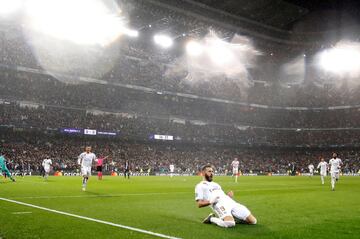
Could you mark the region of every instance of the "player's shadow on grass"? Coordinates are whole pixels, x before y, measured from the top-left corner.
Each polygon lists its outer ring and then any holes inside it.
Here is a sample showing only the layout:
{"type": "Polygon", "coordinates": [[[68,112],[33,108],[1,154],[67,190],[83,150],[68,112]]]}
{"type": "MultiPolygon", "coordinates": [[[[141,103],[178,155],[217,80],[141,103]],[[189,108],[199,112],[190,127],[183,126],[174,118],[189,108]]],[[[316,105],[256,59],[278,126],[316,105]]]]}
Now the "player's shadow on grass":
{"type": "MultiPolygon", "coordinates": [[[[232,228],[226,228],[226,230],[233,231],[237,233],[241,233],[241,238],[261,238],[265,235],[267,236],[271,234],[271,230],[269,229],[267,225],[259,223],[255,225],[240,224],[236,224],[236,226],[232,228]]],[[[207,226],[213,226],[217,227],[216,225],[211,224],[207,226]]],[[[218,227],[220,229],[224,229],[219,227],[218,227]]]]}
{"type": "Polygon", "coordinates": [[[86,190],[84,193],[88,195],[90,195],[102,197],[108,197],[109,195],[104,194],[97,192],[86,190]]]}

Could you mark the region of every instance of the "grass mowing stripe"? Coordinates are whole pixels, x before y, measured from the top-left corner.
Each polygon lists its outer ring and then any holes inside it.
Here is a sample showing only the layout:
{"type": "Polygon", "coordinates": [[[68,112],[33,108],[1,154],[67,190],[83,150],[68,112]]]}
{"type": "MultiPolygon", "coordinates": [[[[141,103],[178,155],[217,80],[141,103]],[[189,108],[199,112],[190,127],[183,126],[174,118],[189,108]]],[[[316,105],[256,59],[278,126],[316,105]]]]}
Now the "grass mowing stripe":
{"type": "Polygon", "coordinates": [[[13,212],[12,214],[18,215],[23,214],[30,214],[33,212],[13,212]]]}
{"type": "Polygon", "coordinates": [[[95,222],[104,224],[129,230],[151,235],[158,237],[172,239],[182,239],[180,238],[174,237],[162,234],[149,231],[141,229],[114,223],[96,219],[78,215],[60,211],[30,204],[22,202],[9,199],[3,198],[0,197],[0,200],[17,204],[34,208],[51,212],[68,216],[82,219],[95,222]]]}
{"type": "Polygon", "coordinates": [[[113,197],[132,196],[139,196],[156,195],[160,195],[179,194],[186,194],[190,192],[173,192],[171,193],[133,193],[119,194],[115,194],[95,195],[64,195],[44,196],[32,196],[16,197],[12,197],[9,199],[45,199],[64,198],[88,198],[107,197],[113,197]]]}

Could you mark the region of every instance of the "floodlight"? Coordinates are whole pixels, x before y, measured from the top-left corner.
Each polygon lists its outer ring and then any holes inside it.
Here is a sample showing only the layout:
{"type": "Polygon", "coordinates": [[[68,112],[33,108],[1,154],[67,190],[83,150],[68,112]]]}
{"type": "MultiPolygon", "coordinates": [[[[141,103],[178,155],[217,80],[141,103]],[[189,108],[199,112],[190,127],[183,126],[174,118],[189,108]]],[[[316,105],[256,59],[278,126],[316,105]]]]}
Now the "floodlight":
{"type": "Polygon", "coordinates": [[[325,70],[331,72],[340,74],[343,73],[350,73],[353,71],[358,71],[360,67],[360,52],[358,48],[354,48],[350,45],[341,45],[343,46],[336,47],[323,51],[320,55],[320,66],[325,70]]]}
{"type": "Polygon", "coordinates": [[[169,36],[163,35],[155,35],[154,38],[155,43],[164,48],[168,48],[172,46],[173,45],[173,41],[169,36]]]}
{"type": "Polygon", "coordinates": [[[189,41],[186,46],[186,48],[188,55],[193,56],[198,56],[202,54],[204,50],[203,46],[199,43],[194,41],[189,41]]]}
{"type": "Polygon", "coordinates": [[[23,0],[0,0],[0,17],[3,16],[7,16],[13,13],[19,9],[20,9],[23,3],[23,0]]]}
{"type": "Polygon", "coordinates": [[[27,19],[31,29],[54,38],[74,42],[80,44],[98,44],[105,45],[113,41],[122,33],[123,23],[121,19],[117,14],[119,13],[119,9],[110,9],[100,0],[43,0],[27,0],[25,8],[27,19]]]}

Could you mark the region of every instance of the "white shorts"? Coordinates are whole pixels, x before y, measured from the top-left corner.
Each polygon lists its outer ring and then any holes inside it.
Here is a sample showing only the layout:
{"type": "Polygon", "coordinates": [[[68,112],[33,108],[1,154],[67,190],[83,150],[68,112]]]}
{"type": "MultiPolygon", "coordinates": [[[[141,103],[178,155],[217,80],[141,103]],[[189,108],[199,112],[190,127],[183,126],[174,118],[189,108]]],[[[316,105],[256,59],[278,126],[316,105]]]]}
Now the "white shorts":
{"type": "Polygon", "coordinates": [[[50,172],[50,167],[45,167],[44,170],[47,174],[48,173],[50,172]]]}
{"type": "Polygon", "coordinates": [[[82,176],[91,176],[91,167],[87,167],[83,166],[82,168],[81,166],[81,172],[82,176]]]}
{"type": "Polygon", "coordinates": [[[238,203],[224,203],[220,201],[213,206],[214,213],[215,212],[220,219],[223,219],[228,216],[231,216],[241,220],[246,220],[246,219],[251,213],[247,207],[238,203]]]}
{"type": "Polygon", "coordinates": [[[238,172],[238,168],[233,168],[233,175],[237,175],[239,171],[238,172]]]}
{"type": "Polygon", "coordinates": [[[331,172],[331,177],[335,178],[339,178],[339,172],[331,172]]]}
{"type": "Polygon", "coordinates": [[[327,172],[320,172],[320,176],[327,176],[327,172]]]}

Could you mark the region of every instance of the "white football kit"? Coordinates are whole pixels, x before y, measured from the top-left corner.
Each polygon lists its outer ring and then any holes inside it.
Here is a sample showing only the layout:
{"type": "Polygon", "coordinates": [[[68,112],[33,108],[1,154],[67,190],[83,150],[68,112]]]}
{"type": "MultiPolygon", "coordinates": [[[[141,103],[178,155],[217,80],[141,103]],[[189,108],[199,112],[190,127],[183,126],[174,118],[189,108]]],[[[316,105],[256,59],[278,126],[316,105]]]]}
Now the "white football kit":
{"type": "Polygon", "coordinates": [[[78,164],[81,164],[81,174],[86,176],[90,176],[91,174],[91,169],[93,161],[96,161],[96,157],[95,154],[90,152],[91,153],[88,153],[84,152],[80,154],[78,158],[78,164]]]}
{"type": "Polygon", "coordinates": [[[233,160],[231,164],[233,168],[233,175],[237,175],[238,174],[239,162],[240,161],[235,160],[234,161],[233,160]]]}
{"type": "Polygon", "coordinates": [[[332,158],[331,160],[330,158],[329,164],[331,167],[330,166],[330,171],[331,177],[335,177],[338,178],[339,176],[340,169],[342,162],[340,158],[332,158]]]}
{"type": "Polygon", "coordinates": [[[313,174],[314,169],[314,165],[312,164],[311,163],[308,167],[310,175],[311,174],[313,174]]]}
{"type": "Polygon", "coordinates": [[[232,198],[225,194],[220,185],[214,182],[203,181],[196,185],[195,190],[195,200],[210,200],[216,197],[219,197],[216,203],[211,205],[212,210],[215,212],[220,219],[224,219],[227,216],[232,216],[241,220],[245,220],[251,213],[248,208],[241,204],[236,202],[232,198]]]}
{"type": "Polygon", "coordinates": [[[42,163],[42,167],[43,166],[45,172],[48,173],[50,172],[50,168],[52,164],[52,160],[50,159],[44,159],[42,163]]]}
{"type": "Polygon", "coordinates": [[[320,175],[323,176],[327,176],[327,169],[328,163],[324,161],[322,162],[321,162],[318,164],[317,169],[321,168],[320,169],[320,175]]]}
{"type": "Polygon", "coordinates": [[[170,172],[173,173],[174,173],[175,167],[172,163],[171,165],[169,165],[170,172]]]}

